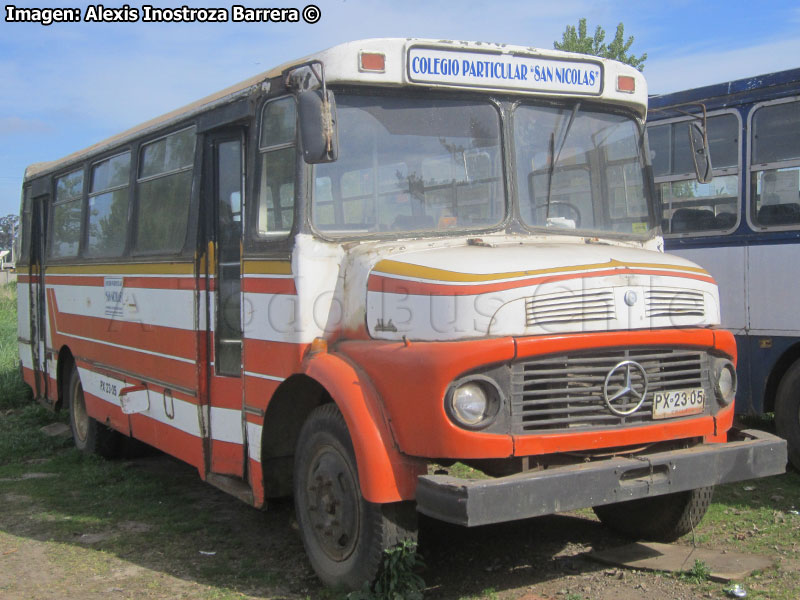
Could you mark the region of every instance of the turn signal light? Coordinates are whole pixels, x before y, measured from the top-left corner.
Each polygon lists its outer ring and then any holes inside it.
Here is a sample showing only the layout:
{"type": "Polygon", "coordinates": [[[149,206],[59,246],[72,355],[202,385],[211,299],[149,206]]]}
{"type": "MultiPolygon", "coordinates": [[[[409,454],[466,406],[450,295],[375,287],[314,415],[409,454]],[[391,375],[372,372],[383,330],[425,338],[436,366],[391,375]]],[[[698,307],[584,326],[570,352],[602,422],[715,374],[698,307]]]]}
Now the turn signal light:
{"type": "Polygon", "coordinates": [[[361,52],[359,58],[361,71],[380,72],[385,72],[385,55],[382,53],[373,53],[361,52]]]}
{"type": "Polygon", "coordinates": [[[635,78],[631,76],[619,75],[617,78],[617,91],[629,93],[635,93],[635,78]]]}

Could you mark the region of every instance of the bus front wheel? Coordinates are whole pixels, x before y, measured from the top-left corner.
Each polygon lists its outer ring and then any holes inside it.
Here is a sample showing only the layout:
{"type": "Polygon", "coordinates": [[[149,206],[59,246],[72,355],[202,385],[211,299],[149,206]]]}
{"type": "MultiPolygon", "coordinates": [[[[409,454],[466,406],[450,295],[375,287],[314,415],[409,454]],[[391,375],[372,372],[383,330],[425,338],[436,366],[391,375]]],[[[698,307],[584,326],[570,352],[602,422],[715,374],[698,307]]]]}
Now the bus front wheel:
{"type": "Polygon", "coordinates": [[[789,461],[795,469],[800,470],[800,359],[790,367],[781,380],[777,390],[775,402],[775,424],[777,433],[787,441],[789,461]]]}
{"type": "Polygon", "coordinates": [[[72,434],[75,445],[80,451],[89,454],[96,454],[109,458],[117,456],[119,451],[121,434],[89,416],[86,407],[84,394],[78,369],[73,366],[68,385],[69,415],[72,434]]]}
{"type": "Polygon", "coordinates": [[[689,532],[699,524],[708,509],[713,493],[713,485],[692,490],[594,507],[594,511],[602,523],[612,529],[628,537],[645,539],[664,542],[671,542],[689,532]]]}
{"type": "Polygon", "coordinates": [[[294,496],[297,521],[306,552],[315,571],[322,582],[330,586],[351,589],[360,589],[365,581],[372,582],[378,573],[384,550],[393,546],[402,540],[416,537],[416,513],[411,503],[376,504],[366,501],[361,494],[354,450],[344,419],[335,405],[330,403],[316,408],[309,416],[301,429],[296,448],[294,472],[294,496]]]}

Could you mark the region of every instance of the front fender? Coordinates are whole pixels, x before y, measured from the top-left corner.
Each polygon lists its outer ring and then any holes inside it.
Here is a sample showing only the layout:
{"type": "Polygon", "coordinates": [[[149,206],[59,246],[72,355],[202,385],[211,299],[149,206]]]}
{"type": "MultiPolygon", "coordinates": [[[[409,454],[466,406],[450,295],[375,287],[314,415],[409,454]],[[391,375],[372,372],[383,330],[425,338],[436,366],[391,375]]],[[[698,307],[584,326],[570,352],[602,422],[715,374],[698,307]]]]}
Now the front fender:
{"type": "Polygon", "coordinates": [[[344,417],[354,448],[362,494],[366,500],[375,503],[385,503],[414,499],[418,475],[425,474],[427,467],[425,461],[411,458],[400,453],[395,444],[376,391],[367,375],[340,355],[321,353],[312,355],[304,361],[303,368],[304,372],[323,386],[328,392],[344,417]]]}

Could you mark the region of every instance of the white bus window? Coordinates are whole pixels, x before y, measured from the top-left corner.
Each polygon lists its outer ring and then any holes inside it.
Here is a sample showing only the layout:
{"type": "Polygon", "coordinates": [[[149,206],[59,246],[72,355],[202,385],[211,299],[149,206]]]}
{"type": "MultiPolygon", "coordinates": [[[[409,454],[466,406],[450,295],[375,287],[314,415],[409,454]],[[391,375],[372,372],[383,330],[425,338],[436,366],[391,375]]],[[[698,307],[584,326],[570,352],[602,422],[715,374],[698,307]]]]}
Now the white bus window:
{"type": "Polygon", "coordinates": [[[800,222],[800,102],[793,101],[763,106],[754,111],[751,130],[752,151],[751,162],[751,204],[753,224],[763,227],[789,227],[796,228],[800,222]]]}
{"type": "Polygon", "coordinates": [[[103,161],[93,166],[88,205],[88,225],[86,255],[98,257],[120,256],[125,250],[128,219],[129,193],[129,180],[131,156],[128,152],[103,161]]]}
{"type": "Polygon", "coordinates": [[[183,248],[186,237],[192,186],[192,170],[196,137],[194,127],[170,135],[144,146],[141,151],[141,164],[139,169],[137,219],[136,250],[142,253],[177,253],[183,248]]]}
{"type": "Polygon", "coordinates": [[[49,252],[51,257],[73,257],[78,255],[80,239],[82,208],[83,182],[83,170],[81,169],[60,177],[56,181],[56,191],[53,212],[52,238],[49,252]]]}
{"type": "Polygon", "coordinates": [[[696,180],[688,134],[689,119],[662,125],[653,125],[648,127],[649,146],[657,193],[660,197],[662,206],[662,229],[664,234],[688,234],[729,232],[735,229],[739,221],[739,120],[734,114],[726,113],[707,117],[708,138],[714,177],[712,183],[700,184],[696,180]]]}
{"type": "Polygon", "coordinates": [[[259,143],[260,151],[260,168],[258,194],[257,234],[264,238],[286,237],[290,232],[294,223],[294,187],[296,152],[295,147],[296,113],[295,101],[293,97],[286,97],[268,102],[263,109],[259,143]]]}

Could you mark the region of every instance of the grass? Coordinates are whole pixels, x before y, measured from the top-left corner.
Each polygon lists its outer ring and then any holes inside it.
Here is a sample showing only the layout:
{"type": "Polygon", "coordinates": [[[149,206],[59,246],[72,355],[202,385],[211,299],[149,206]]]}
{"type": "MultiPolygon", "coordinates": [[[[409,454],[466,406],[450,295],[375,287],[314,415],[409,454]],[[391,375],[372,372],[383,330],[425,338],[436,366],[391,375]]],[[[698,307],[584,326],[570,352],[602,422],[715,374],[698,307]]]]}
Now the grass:
{"type": "Polygon", "coordinates": [[[30,402],[31,397],[30,390],[23,382],[18,369],[17,320],[16,301],[17,303],[16,284],[14,283],[0,287],[0,411],[19,407],[30,402]]]}

